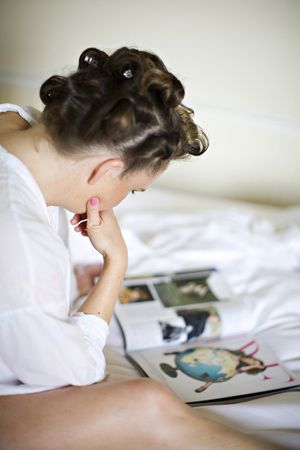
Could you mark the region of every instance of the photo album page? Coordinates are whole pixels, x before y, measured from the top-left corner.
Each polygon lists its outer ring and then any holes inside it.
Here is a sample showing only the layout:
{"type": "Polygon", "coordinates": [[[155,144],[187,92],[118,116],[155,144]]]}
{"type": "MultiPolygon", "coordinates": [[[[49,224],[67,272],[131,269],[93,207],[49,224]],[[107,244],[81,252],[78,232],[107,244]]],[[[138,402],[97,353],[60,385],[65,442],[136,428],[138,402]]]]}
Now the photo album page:
{"type": "Polygon", "coordinates": [[[156,274],[126,279],[119,296],[115,311],[116,316],[123,334],[126,355],[133,365],[144,375],[164,383],[183,401],[191,405],[241,401],[259,396],[271,394],[300,386],[295,378],[278,360],[266,343],[251,335],[251,320],[246,320],[241,328],[239,317],[242,303],[234,298],[220,273],[214,269],[192,271],[166,274],[156,274]],[[224,329],[225,316],[230,326],[224,329]]]}

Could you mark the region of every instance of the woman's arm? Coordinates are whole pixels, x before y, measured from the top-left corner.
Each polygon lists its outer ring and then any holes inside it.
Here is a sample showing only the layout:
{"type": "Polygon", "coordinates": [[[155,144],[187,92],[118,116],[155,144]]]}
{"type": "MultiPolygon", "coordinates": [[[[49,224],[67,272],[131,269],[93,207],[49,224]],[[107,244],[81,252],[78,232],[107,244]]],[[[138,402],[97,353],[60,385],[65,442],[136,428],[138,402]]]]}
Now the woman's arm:
{"type": "Polygon", "coordinates": [[[100,278],[98,280],[86,300],[81,306],[78,312],[83,312],[87,314],[94,314],[102,318],[109,323],[114,309],[115,302],[118,297],[126,268],[123,262],[115,261],[109,261],[105,260],[100,278]]]}
{"type": "MultiPolygon", "coordinates": [[[[107,211],[99,212],[99,199],[91,199],[87,205],[87,216],[86,221],[75,227],[76,231],[81,231],[82,234],[87,235],[96,249],[103,255],[104,261],[101,276],[84,303],[80,307],[79,312],[83,312],[87,314],[94,314],[99,317],[103,318],[106,322],[110,322],[116,300],[118,296],[127,266],[127,248],[119,227],[117,220],[112,211],[107,211]]],[[[78,217],[70,221],[74,225],[78,223],[78,217]]]]}

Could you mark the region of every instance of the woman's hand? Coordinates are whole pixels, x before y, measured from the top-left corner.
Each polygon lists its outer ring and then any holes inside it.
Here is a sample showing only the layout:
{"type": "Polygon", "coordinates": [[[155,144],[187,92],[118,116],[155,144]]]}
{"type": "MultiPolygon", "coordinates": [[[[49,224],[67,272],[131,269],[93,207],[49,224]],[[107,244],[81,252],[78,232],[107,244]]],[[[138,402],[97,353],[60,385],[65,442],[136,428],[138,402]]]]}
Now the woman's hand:
{"type": "Polygon", "coordinates": [[[127,248],[118,223],[116,218],[112,210],[99,211],[99,198],[92,198],[87,203],[87,210],[86,214],[75,214],[70,223],[77,226],[74,228],[76,232],[81,232],[81,235],[88,236],[94,248],[102,254],[105,260],[117,260],[121,263],[127,265],[127,248]]]}
{"type": "Polygon", "coordinates": [[[102,263],[95,263],[91,264],[76,264],[74,267],[74,273],[76,277],[78,292],[79,290],[79,297],[87,295],[94,286],[96,281],[96,278],[100,275],[102,267],[102,263]]]}

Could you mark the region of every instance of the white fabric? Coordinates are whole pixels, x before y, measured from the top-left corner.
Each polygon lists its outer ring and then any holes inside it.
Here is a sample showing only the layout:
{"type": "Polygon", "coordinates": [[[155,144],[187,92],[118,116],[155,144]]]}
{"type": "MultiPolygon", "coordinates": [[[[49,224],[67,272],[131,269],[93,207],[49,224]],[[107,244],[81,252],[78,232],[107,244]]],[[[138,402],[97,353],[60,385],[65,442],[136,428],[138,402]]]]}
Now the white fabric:
{"type": "MultiPolygon", "coordinates": [[[[38,392],[68,385],[88,385],[104,378],[105,366],[103,350],[108,334],[108,325],[104,320],[96,316],[73,312],[70,285],[71,268],[69,254],[66,244],[68,228],[64,211],[55,207],[47,208],[42,192],[26,166],[17,158],[0,146],[0,383],[0,395],[8,395],[38,392]]],[[[0,111],[16,111],[30,123],[35,121],[28,111],[16,105],[5,104],[0,106],[0,111]]]]}
{"type": "MultiPolygon", "coordinates": [[[[239,328],[246,326],[241,322],[246,321],[257,335],[263,338],[287,367],[300,377],[300,207],[279,208],[248,205],[244,203],[198,197],[192,195],[173,193],[167,190],[151,187],[147,192],[130,196],[117,210],[129,251],[129,273],[136,274],[212,266],[220,269],[235,297],[242,305],[238,316],[224,315],[226,330],[239,333],[239,328]]],[[[230,405],[200,406],[202,414],[230,425],[245,432],[259,436],[286,449],[299,448],[300,436],[300,392],[288,392],[230,405]]],[[[135,377],[139,374],[124,357],[123,342],[117,322],[113,320],[110,327],[110,334],[105,352],[109,374],[109,381],[122,381],[135,377]]],[[[87,241],[80,236],[70,234],[74,260],[84,259],[92,263],[96,256],[93,249],[88,250],[87,241]]]]}

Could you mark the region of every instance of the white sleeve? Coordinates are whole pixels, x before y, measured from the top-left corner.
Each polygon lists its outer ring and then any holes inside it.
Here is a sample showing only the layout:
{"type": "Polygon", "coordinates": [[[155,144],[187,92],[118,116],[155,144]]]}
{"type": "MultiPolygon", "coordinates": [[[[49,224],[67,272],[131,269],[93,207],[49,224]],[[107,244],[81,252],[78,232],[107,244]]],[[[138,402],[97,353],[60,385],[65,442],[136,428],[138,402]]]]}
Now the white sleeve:
{"type": "MultiPolygon", "coordinates": [[[[84,337],[90,357],[95,361],[98,362],[98,366],[104,368],[105,364],[102,351],[106,342],[108,335],[109,331],[108,324],[103,319],[92,314],[86,314],[82,312],[76,312],[72,317],[72,322],[76,324],[80,329],[84,337]],[[101,350],[101,353],[98,352],[101,350]]],[[[104,371],[100,378],[104,377],[104,371]]]]}
{"type": "Polygon", "coordinates": [[[59,236],[48,226],[37,218],[27,217],[27,211],[24,212],[24,217],[13,211],[1,214],[0,221],[1,228],[0,277],[0,358],[21,382],[31,385],[55,387],[71,384],[76,385],[87,385],[103,379],[105,372],[105,362],[103,350],[108,334],[108,324],[102,319],[96,316],[79,313],[69,317],[69,299],[68,286],[70,265],[68,252],[59,236]]]}
{"type": "Polygon", "coordinates": [[[108,332],[108,324],[96,316],[86,316],[79,319],[62,320],[39,308],[29,307],[25,309],[2,315],[0,326],[0,339],[1,345],[0,358],[22,383],[29,385],[34,385],[54,388],[71,384],[78,386],[91,384],[104,378],[105,370],[105,362],[103,351],[108,332]]]}

